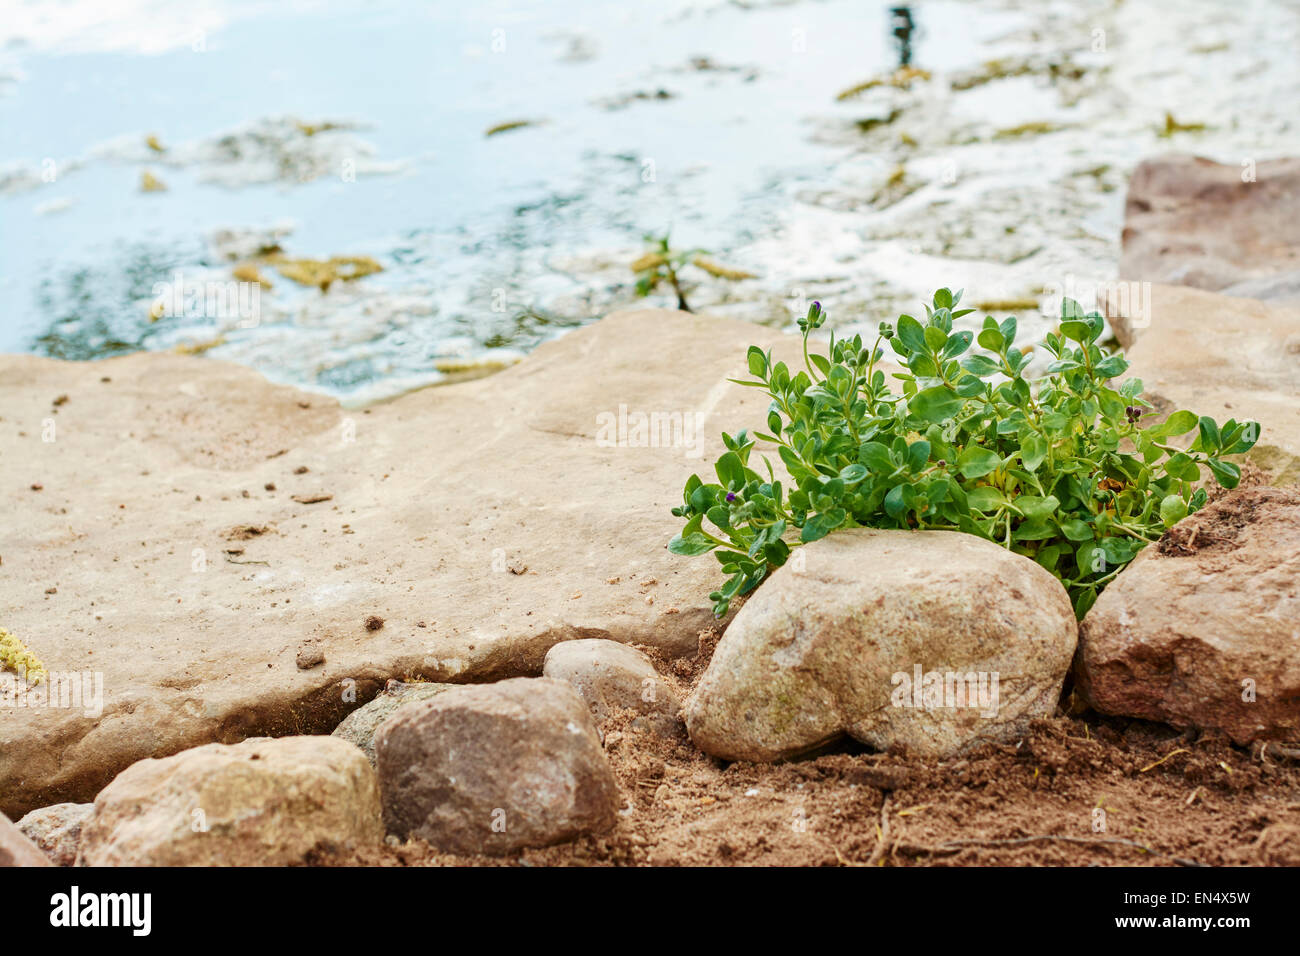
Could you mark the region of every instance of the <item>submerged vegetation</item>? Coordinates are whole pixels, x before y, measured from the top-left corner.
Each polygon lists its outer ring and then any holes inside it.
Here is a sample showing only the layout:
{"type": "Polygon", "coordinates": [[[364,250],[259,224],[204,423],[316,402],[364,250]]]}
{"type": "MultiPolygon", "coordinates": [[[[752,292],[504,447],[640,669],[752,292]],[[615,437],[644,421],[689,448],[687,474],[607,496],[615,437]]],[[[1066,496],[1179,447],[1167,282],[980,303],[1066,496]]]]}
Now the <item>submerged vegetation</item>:
{"type": "Polygon", "coordinates": [[[1166,111],[1163,128],[1159,131],[1159,135],[1164,138],[1168,138],[1178,133],[1187,132],[1203,132],[1206,128],[1205,123],[1182,123],[1176,120],[1171,113],[1166,111]]]}
{"type": "Polygon", "coordinates": [[[353,281],[362,277],[383,271],[383,266],[370,256],[336,256],[326,260],[318,260],[303,258],[288,258],[278,254],[273,254],[265,260],[287,278],[302,285],[319,287],[325,293],[335,281],[353,281]]]}
{"type": "Polygon", "coordinates": [[[1038,380],[1025,377],[1029,349],[1015,346],[1017,319],[986,317],[979,332],[953,330],[953,322],[974,310],[955,310],[962,293],[936,292],[924,323],[909,315],[881,325],[874,343],[832,337],[826,354],[810,350],[809,335],[827,319],[817,302],[802,320],[804,370],[795,372],[756,346],[748,350],[749,379],[732,381],[764,391],[771,399],[764,430],[722,436],[727,450],[715,464],[716,483],[691,475],[674,514],[687,520],[669,550],[685,556],[714,552],[728,581],[711,595],[716,615],[726,614],[731,600],[752,590],[796,548],[842,528],[947,529],[978,535],[1036,561],[1062,581],[1080,618],[1090,609],[1100,590],[1148,544],[1207,501],[1202,467],[1227,489],[1237,486],[1241,470],[1225,458],[1248,451],[1260,436],[1257,423],[1215,420],[1176,410],[1160,423],[1144,427],[1143,381],[1133,377],[1113,387],[1128,361],[1097,346],[1105,321],[1066,298],[1059,327],[1041,344],[1054,360],[1038,380]],[[759,442],[775,451],[791,481],[787,487],[765,456],[762,475],[749,462],[759,442]],[[883,342],[899,357],[901,395],[887,388],[883,342]],[[1185,448],[1173,442],[1191,432],[1195,439],[1185,448]]]}
{"type": "Polygon", "coordinates": [[[836,97],[837,101],[843,101],[857,97],[863,93],[873,89],[886,86],[898,89],[910,89],[913,83],[919,81],[927,81],[931,79],[930,71],[909,65],[900,67],[890,74],[875,77],[862,83],[857,84],[842,91],[836,97]]]}

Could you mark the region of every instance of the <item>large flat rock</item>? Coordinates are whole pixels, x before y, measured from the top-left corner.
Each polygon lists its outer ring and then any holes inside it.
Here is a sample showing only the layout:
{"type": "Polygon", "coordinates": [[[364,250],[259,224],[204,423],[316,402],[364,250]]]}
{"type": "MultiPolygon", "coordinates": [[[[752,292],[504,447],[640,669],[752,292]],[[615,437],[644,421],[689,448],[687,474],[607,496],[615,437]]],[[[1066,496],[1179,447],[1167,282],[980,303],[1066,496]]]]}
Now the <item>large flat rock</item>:
{"type": "MultiPolygon", "coordinates": [[[[618,313],[542,347],[520,365],[487,379],[418,392],[367,410],[344,410],[328,399],[273,385],[249,369],[204,359],[146,353],[84,365],[24,356],[0,356],[0,511],[0,623],[29,645],[51,672],[102,674],[104,707],[0,706],[0,810],[16,816],[43,804],[90,801],[123,767],[203,743],[329,731],[394,676],[463,683],[540,672],[546,650],[561,640],[596,637],[687,652],[711,616],[707,595],[722,581],[715,560],[677,558],[666,551],[684,479],[722,453],[719,432],[764,422],[764,395],[726,382],[745,373],[745,346],[774,344],[787,360],[798,354],[798,339],[744,323],[661,311],[618,313]],[[638,442],[637,413],[699,417],[700,432],[677,432],[677,440],[638,442]],[[629,442],[598,442],[598,427],[622,409],[632,430],[629,442]]],[[[0,705],[14,703],[12,688],[0,683],[0,705]]]]}
{"type": "Polygon", "coordinates": [[[1260,423],[1260,440],[1248,456],[1271,474],[1275,485],[1300,482],[1300,307],[1285,307],[1183,287],[1154,285],[1151,290],[1150,327],[1140,330],[1125,354],[1132,364],[1128,374],[1143,379],[1147,395],[1162,413],[1182,408],[1213,417],[1220,424],[1230,418],[1260,423]]]}
{"type": "Polygon", "coordinates": [[[1121,279],[1190,286],[1210,291],[1231,290],[1236,294],[1262,298],[1295,299],[1295,279],[1276,281],[1272,278],[1300,271],[1300,158],[1265,160],[1250,166],[1223,164],[1190,155],[1167,155],[1144,160],[1133,172],[1127,196],[1119,272],[1121,279]]]}

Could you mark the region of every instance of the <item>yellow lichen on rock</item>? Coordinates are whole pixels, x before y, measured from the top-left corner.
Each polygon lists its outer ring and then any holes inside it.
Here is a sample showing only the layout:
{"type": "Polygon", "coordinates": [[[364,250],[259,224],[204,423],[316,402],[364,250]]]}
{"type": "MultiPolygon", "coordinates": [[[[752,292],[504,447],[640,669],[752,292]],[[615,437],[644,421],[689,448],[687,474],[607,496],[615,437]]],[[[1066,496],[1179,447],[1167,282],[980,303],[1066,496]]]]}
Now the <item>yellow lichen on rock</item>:
{"type": "Polygon", "coordinates": [[[3,628],[0,628],[0,670],[10,669],[33,685],[38,684],[45,678],[47,672],[44,666],[27,648],[19,639],[3,628]]]}

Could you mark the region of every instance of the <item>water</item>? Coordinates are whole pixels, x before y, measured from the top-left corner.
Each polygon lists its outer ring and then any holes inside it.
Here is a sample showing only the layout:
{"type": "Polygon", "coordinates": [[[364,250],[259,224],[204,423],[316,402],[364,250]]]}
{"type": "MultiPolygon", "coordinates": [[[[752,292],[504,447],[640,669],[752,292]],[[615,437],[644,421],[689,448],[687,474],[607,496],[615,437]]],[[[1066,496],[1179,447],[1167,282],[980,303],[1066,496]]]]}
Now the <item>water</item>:
{"type": "MultiPolygon", "coordinates": [[[[1045,286],[1113,276],[1126,173],[1145,154],[1179,148],[1231,162],[1297,152],[1296,4],[932,2],[912,4],[911,63],[935,74],[908,89],[878,88],[841,103],[838,91],[894,69],[900,60],[888,5],[846,0],[741,4],[720,2],[266,3],[220,0],[197,4],[21,0],[0,15],[0,349],[85,359],[130,350],[184,348],[247,364],[276,380],[362,402],[512,362],[545,339],[637,301],[628,264],[642,251],[642,234],[671,230],[675,246],[708,248],[715,260],[759,276],[736,284],[695,272],[689,298],[696,309],[784,327],[811,296],[823,299],[840,327],[874,326],[937,285],[967,286],[976,301],[1033,300],[1045,286]],[[230,282],[232,266],[214,232],[272,230],[288,257],[372,256],[385,271],[321,291],[296,285],[265,264],[256,319],[209,306],[151,321],[161,283],[230,282]],[[955,90],[953,80],[994,58],[1008,75],[955,90]],[[1209,128],[1167,139],[1157,135],[1165,112],[1209,128]],[[167,185],[165,192],[140,191],[145,169],[167,185]],[[486,137],[489,127],[520,120],[530,124],[486,137]]],[[[1033,332],[1048,321],[1025,307],[1033,332]]]]}

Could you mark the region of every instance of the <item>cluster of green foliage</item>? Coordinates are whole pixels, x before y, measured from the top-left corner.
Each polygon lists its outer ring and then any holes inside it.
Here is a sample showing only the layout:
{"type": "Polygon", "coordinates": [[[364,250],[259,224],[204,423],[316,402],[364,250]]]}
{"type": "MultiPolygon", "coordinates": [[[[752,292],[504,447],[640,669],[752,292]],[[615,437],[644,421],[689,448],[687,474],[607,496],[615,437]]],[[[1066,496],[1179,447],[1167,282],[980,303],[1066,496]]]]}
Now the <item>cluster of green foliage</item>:
{"type": "Polygon", "coordinates": [[[648,245],[647,251],[631,264],[631,270],[637,274],[636,292],[639,297],[647,297],[662,284],[669,285],[676,295],[678,308],[684,311],[692,311],[686,299],[686,288],[680,273],[686,266],[692,266],[716,278],[734,281],[755,278],[754,274],[720,265],[708,258],[706,250],[696,248],[680,250],[671,247],[669,236],[646,235],[645,240],[648,245]]]}
{"type": "Polygon", "coordinates": [[[1217,422],[1182,410],[1143,428],[1142,381],[1131,377],[1115,388],[1110,383],[1128,369],[1127,361],[1098,347],[1104,319],[1066,298],[1059,328],[1042,343],[1053,359],[1042,378],[1025,378],[1029,350],[1015,347],[1016,319],[985,317],[981,331],[953,331],[953,321],[974,310],[954,310],[962,293],[936,292],[925,323],[904,314],[895,325],[882,322],[874,344],[866,348],[861,336],[830,341],[828,353],[809,352],[809,336],[827,317],[816,302],[801,321],[805,370],[795,372],[756,346],[747,353],[750,380],[731,380],[766,392],[771,398],[765,431],[722,436],[727,450],[715,464],[716,484],[692,474],[674,514],[687,520],[669,549],[681,555],[715,554],[728,581],[710,596],[719,617],[727,612],[731,600],[752,590],[796,548],[842,528],[947,529],[978,535],[1037,561],[1061,580],[1081,618],[1103,586],[1169,527],[1207,502],[1206,490],[1195,487],[1205,466],[1222,486],[1236,487],[1240,468],[1223,458],[1247,451],[1259,437],[1257,423],[1217,422]],[[764,455],[765,476],[749,466],[758,442],[775,449],[792,484],[786,488],[764,455]],[[890,391],[881,367],[885,341],[899,357],[901,394],[890,391]],[[1193,431],[1198,433],[1185,449],[1170,442],[1193,431]]]}

